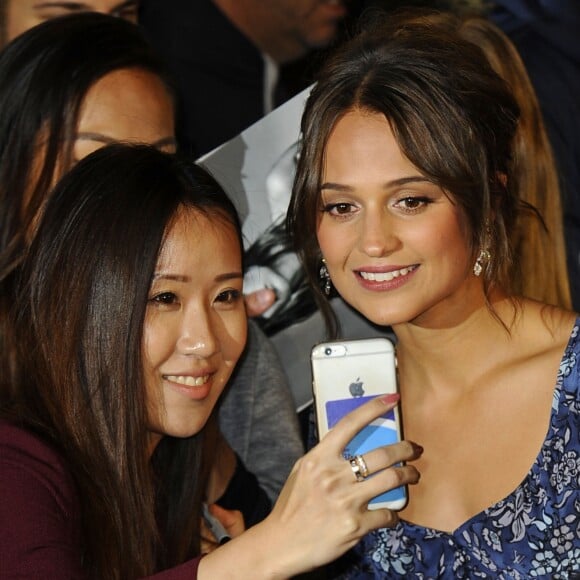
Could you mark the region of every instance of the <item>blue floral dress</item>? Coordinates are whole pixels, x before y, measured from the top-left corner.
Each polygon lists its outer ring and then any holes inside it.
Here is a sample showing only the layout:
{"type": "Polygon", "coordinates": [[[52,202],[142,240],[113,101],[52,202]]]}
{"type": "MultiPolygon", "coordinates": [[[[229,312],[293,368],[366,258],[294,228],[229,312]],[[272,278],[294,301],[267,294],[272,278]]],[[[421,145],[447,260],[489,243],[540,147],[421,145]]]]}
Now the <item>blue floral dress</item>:
{"type": "Polygon", "coordinates": [[[432,579],[437,578],[454,579],[458,578],[529,579],[533,578],[580,579],[580,353],[579,318],[576,322],[559,368],[548,433],[540,452],[522,484],[507,497],[469,520],[451,534],[400,521],[394,529],[380,529],[366,536],[349,554],[336,564],[330,577],[348,579],[391,578],[432,579]]]}

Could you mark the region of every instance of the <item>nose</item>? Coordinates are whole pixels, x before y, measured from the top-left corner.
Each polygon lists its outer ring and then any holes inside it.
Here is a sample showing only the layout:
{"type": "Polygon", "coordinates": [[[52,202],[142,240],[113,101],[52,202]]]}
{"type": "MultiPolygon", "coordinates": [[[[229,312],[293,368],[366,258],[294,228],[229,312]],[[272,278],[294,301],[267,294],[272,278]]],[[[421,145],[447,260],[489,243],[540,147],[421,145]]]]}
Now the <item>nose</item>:
{"type": "Polygon", "coordinates": [[[212,318],[211,313],[204,308],[192,308],[187,311],[184,314],[177,343],[177,349],[178,353],[186,356],[196,356],[202,358],[209,358],[219,350],[219,341],[216,334],[215,323],[212,318]]]}
{"type": "Polygon", "coordinates": [[[381,257],[390,254],[400,246],[400,241],[396,233],[393,221],[387,213],[380,208],[375,208],[366,210],[364,217],[359,223],[360,230],[359,235],[360,245],[361,251],[370,257],[381,257]]]}

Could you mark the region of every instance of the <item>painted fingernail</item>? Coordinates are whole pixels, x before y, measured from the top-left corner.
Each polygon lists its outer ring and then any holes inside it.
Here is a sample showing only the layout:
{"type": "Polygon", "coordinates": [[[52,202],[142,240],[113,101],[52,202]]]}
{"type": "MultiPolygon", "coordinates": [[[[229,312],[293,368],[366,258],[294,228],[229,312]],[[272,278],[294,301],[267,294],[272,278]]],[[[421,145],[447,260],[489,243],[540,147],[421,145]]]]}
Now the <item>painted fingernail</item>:
{"type": "Polygon", "coordinates": [[[423,453],[424,449],[422,446],[413,442],[410,442],[415,456],[419,456],[423,453]]]}
{"type": "Polygon", "coordinates": [[[400,399],[400,395],[397,393],[392,393],[390,394],[384,395],[380,397],[380,400],[387,405],[395,403],[400,399]]]}

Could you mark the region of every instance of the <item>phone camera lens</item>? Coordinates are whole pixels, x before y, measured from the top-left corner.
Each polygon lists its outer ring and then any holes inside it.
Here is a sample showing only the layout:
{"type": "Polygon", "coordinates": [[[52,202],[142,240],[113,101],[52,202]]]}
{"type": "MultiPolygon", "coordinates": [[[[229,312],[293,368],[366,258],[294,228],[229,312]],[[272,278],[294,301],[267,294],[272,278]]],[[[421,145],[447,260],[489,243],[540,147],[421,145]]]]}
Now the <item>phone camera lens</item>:
{"type": "Polygon", "coordinates": [[[330,356],[332,353],[332,349],[329,347],[325,348],[325,351],[324,351],[327,356],[330,356]]]}

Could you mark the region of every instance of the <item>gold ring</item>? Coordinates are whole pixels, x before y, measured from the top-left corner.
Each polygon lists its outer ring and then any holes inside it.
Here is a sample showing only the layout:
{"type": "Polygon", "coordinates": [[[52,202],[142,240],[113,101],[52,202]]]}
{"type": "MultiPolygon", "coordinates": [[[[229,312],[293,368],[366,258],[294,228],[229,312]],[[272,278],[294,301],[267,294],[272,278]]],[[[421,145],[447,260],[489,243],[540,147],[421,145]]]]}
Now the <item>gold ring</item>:
{"type": "Polygon", "coordinates": [[[355,476],[357,482],[362,482],[368,476],[369,472],[368,467],[362,455],[357,455],[350,458],[349,461],[352,470],[355,476]]]}
{"type": "Polygon", "coordinates": [[[368,467],[364,458],[362,455],[357,455],[353,458],[357,461],[356,462],[360,469],[360,472],[363,478],[366,478],[369,474],[369,472],[368,467]]]}

